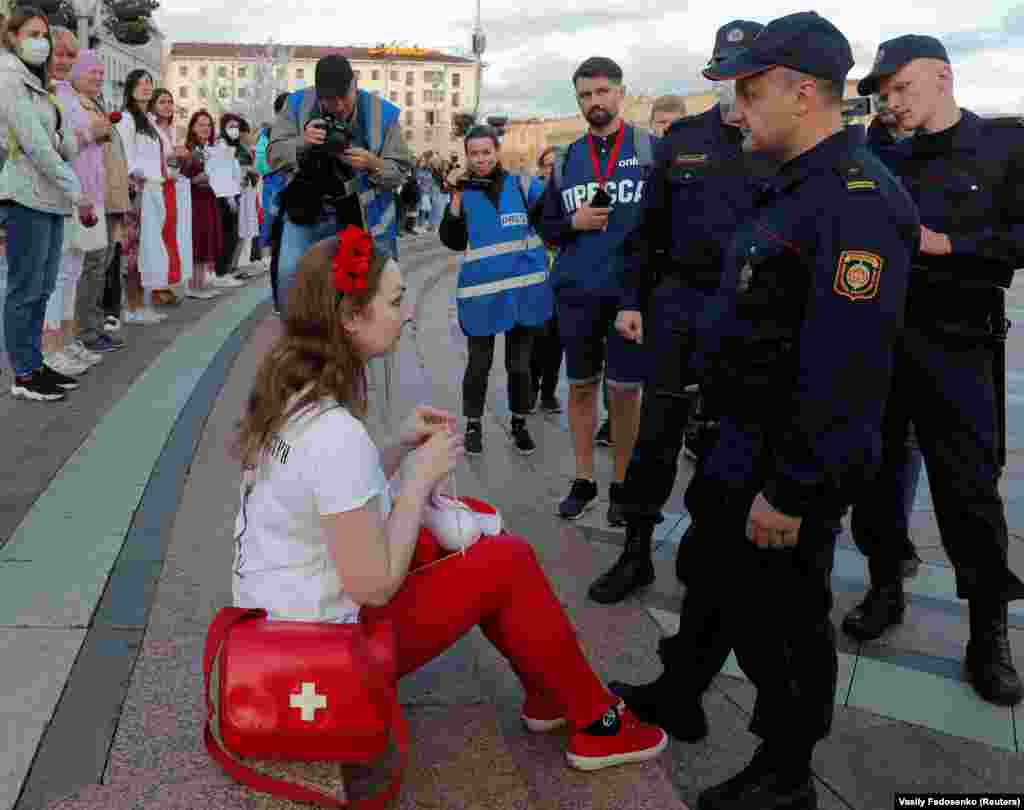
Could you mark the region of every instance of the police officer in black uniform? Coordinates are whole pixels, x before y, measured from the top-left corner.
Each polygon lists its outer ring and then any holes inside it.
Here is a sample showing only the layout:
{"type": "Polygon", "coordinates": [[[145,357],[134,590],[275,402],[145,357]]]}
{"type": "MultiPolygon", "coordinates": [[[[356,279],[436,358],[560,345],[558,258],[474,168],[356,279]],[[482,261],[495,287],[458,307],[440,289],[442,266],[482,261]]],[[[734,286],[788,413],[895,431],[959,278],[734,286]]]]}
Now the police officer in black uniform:
{"type": "MultiPolygon", "coordinates": [[[[742,136],[733,112],[734,91],[731,83],[720,83],[728,98],[704,113],[674,121],[657,147],[654,170],[646,186],[640,223],[626,242],[625,289],[616,325],[624,338],[652,346],[652,374],[645,387],[638,436],[623,484],[623,510],[627,527],[625,548],[618,561],[591,586],[588,596],[599,603],[616,603],[654,581],[652,542],[654,527],[673,488],[692,399],[684,389],[696,381],[690,366],[696,318],[719,283],[723,256],[740,219],[752,211],[755,187],[751,164],[767,163],[742,153],[742,136]]],[[[730,57],[749,44],[764,26],[739,19],[717,30],[711,65],[730,57]]]]}
{"type": "Polygon", "coordinates": [[[883,469],[853,513],[853,536],[870,563],[871,585],[865,600],[843,620],[843,630],[860,640],[875,638],[902,619],[905,603],[899,565],[906,552],[900,525],[901,495],[896,484],[908,421],[912,421],[925,460],[941,539],[956,572],[957,596],[968,601],[971,625],[965,663],[970,681],[983,698],[999,705],[1015,705],[1024,697],[1024,688],[1012,662],[1007,627],[1007,601],[1024,597],[1024,584],[1007,566],[1008,531],[998,486],[1005,440],[1004,389],[1005,291],[1016,268],[1024,267],[1024,124],[1018,119],[983,119],[955,103],[952,71],[944,46],[931,36],[907,35],[881,44],[872,72],[857,85],[861,95],[879,92],[904,128],[917,131],[913,138],[878,152],[917,202],[921,215],[920,252],[912,270],[905,327],[897,344],[892,391],[887,404],[883,438],[883,469]]]}
{"type": "MultiPolygon", "coordinates": [[[[854,63],[849,42],[830,22],[810,11],[772,21],[741,55],[705,70],[708,79],[737,79],[737,110],[750,135],[750,149],[770,154],[782,163],[779,173],[763,185],[752,217],[738,228],[727,253],[721,284],[702,321],[694,363],[717,394],[722,434],[687,491],[687,507],[699,526],[699,570],[692,571],[693,604],[713,602],[726,614],[725,628],[740,665],[758,690],[750,729],[764,740],[751,762],[736,776],[701,793],[698,810],[775,810],[817,807],[810,767],[812,748],[831,728],[837,672],[830,580],[836,522],[878,468],[883,404],[888,393],[894,341],[902,324],[910,265],[920,226],[912,200],[882,164],[842,125],[841,104],[846,75],[854,63]]],[[[683,655],[661,678],[686,684],[683,655]]],[[[693,700],[677,690],[671,700],[693,700]]]]}

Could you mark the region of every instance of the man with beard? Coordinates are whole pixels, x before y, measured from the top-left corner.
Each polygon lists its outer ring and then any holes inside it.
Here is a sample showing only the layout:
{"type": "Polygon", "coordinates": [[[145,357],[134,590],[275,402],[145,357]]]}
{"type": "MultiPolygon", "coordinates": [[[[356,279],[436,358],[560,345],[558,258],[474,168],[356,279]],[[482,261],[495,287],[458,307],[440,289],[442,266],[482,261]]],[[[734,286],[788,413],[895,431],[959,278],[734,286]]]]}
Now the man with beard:
{"type": "MultiPolygon", "coordinates": [[[[736,80],[738,123],[750,132],[749,148],[781,163],[779,171],[759,189],[751,215],[737,229],[726,253],[720,286],[704,311],[694,363],[703,384],[709,384],[719,407],[721,434],[687,491],[686,505],[706,540],[692,572],[695,611],[721,611],[725,633],[757,691],[750,730],[763,740],[750,763],[738,775],[701,793],[697,810],[808,810],[818,805],[810,768],[813,747],[831,728],[838,665],[830,614],[834,526],[877,468],[880,425],[890,378],[893,343],[902,322],[908,275],[919,226],[913,202],[880,162],[842,124],[841,105],[846,75],[854,63],[849,42],[831,23],[811,11],[773,20],[742,52],[703,71],[712,81],[736,80]]],[[[679,685],[671,700],[696,701],[680,650],[679,685]]]]}
{"type": "Polygon", "coordinates": [[[902,129],[916,132],[913,138],[878,152],[916,200],[921,213],[920,252],[913,269],[904,329],[897,342],[893,388],[886,406],[882,470],[854,511],[852,528],[856,544],[869,560],[870,588],[863,602],[843,620],[843,630],[859,640],[873,639],[902,620],[905,607],[900,565],[906,553],[898,482],[908,422],[912,422],[925,460],[942,542],[955,569],[958,598],[968,600],[970,628],[965,664],[970,683],[982,698],[998,705],[1012,706],[1024,699],[1024,686],[1013,664],[1008,633],[1008,601],[1024,598],[1024,583],[1008,568],[1008,530],[998,485],[1005,439],[1004,387],[997,382],[1005,373],[1005,289],[1011,284],[1015,269],[1024,266],[1024,124],[1019,118],[983,119],[955,103],[952,69],[943,44],[932,36],[906,35],[881,44],[872,72],[857,85],[860,94],[881,93],[902,129]]]}
{"type": "MultiPolygon", "coordinates": [[[[652,548],[653,530],[675,483],[684,430],[691,414],[692,397],[685,392],[688,385],[698,382],[690,365],[697,320],[719,283],[724,256],[737,226],[752,211],[758,176],[765,177],[771,172],[770,161],[743,152],[732,82],[720,82],[714,88],[721,101],[705,113],[676,121],[659,144],[638,227],[629,235],[625,248],[625,289],[616,323],[620,336],[633,343],[647,342],[651,367],[641,411],[639,433],[624,480],[623,500],[627,531],[624,550],[615,564],[590,587],[589,598],[604,604],[617,603],[655,580],[652,548]],[[649,298],[647,317],[642,312],[649,298]]],[[[739,19],[718,29],[710,64],[721,62],[747,47],[763,26],[739,19]]],[[[731,648],[721,635],[714,646],[724,645],[722,657],[710,655],[708,667],[688,667],[693,677],[711,682],[731,648]]],[[[702,637],[715,634],[710,616],[700,621],[702,637]]],[[[640,703],[660,703],[658,694],[640,703]]],[[[681,552],[696,541],[689,537],[681,552]]]]}
{"type": "Polygon", "coordinates": [[[569,420],[577,468],[569,495],[560,503],[559,514],[570,521],[581,517],[597,498],[598,487],[594,477],[594,437],[597,424],[597,396],[603,369],[607,378],[615,460],[614,479],[609,488],[608,523],[621,523],[621,487],[638,428],[641,392],[645,375],[644,352],[639,343],[626,341],[613,328],[622,292],[624,269],[623,242],[638,220],[645,184],[653,160],[654,136],[626,124],[620,116],[625,94],[621,68],[611,59],[595,56],[582,63],[572,78],[580,108],[589,125],[589,133],[569,146],[564,159],[556,163],[554,176],[547,186],[538,230],[544,241],[561,249],[551,272],[570,388],[569,420]]]}

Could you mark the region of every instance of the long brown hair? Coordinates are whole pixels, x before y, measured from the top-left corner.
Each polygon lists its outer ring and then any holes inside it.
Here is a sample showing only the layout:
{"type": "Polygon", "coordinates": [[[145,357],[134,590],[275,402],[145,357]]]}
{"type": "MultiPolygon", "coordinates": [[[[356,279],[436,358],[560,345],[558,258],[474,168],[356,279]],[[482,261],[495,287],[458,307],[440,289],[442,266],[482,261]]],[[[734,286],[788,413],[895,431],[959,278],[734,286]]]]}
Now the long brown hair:
{"type": "Polygon", "coordinates": [[[364,361],[359,357],[343,325],[343,320],[363,311],[377,293],[387,258],[376,255],[371,260],[366,292],[341,296],[334,288],[332,263],[338,246],[338,239],[333,237],[315,244],[301,259],[294,283],[288,295],[283,321],[284,332],[264,359],[258,371],[239,426],[234,451],[244,468],[254,468],[268,449],[276,433],[293,417],[325,399],[334,400],[359,419],[365,418],[367,407],[367,387],[364,361]]]}
{"type": "MultiPolygon", "coordinates": [[[[173,104],[174,97],[171,91],[165,88],[156,88],[147,106],[147,112],[153,116],[158,125],[165,126],[164,122],[161,118],[157,110],[157,105],[160,99],[165,95],[171,98],[173,104]]],[[[167,120],[167,126],[173,126],[175,116],[175,112],[173,109],[171,114],[167,120]]]]}
{"type": "Polygon", "coordinates": [[[188,126],[185,145],[187,149],[192,149],[198,146],[212,146],[215,142],[215,124],[212,116],[206,109],[200,109],[191,116],[188,126]],[[199,120],[204,117],[210,121],[210,134],[205,144],[200,142],[194,132],[194,128],[199,120]]]}
{"type": "Polygon", "coordinates": [[[3,47],[19,56],[13,41],[20,30],[26,23],[35,18],[43,19],[47,29],[47,39],[50,45],[50,54],[44,64],[36,67],[25,65],[29,70],[39,78],[45,90],[48,83],[49,68],[53,58],[54,44],[48,17],[40,8],[30,5],[15,7],[11,15],[7,17],[3,31],[3,47]]]}

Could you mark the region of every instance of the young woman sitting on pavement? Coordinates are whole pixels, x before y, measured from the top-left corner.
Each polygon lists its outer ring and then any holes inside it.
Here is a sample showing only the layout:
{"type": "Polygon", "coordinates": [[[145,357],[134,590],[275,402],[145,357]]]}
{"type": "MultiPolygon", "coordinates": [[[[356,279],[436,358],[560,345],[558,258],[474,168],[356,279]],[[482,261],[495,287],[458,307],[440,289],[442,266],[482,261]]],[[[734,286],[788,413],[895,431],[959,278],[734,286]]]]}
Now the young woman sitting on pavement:
{"type": "Polygon", "coordinates": [[[413,410],[395,445],[377,448],[363,423],[367,410],[366,362],[394,351],[405,317],[403,274],[393,261],[373,256],[369,235],[356,231],[369,258],[355,283],[336,285],[334,263],[340,240],[320,241],[303,257],[283,321],[283,334],[261,365],[240,426],[237,448],[246,474],[237,521],[233,589],[235,606],[266,608],[270,619],[352,623],[364,618],[389,618],[396,628],[399,677],[436,658],[476,625],[509,661],[527,693],[521,717],[532,732],[569,725],[568,760],[572,766],[586,771],[656,757],[668,740],[662,729],[641,723],[608,691],[587,663],[572,627],[527,541],[507,532],[482,537],[464,551],[448,556],[420,529],[430,495],[455,467],[464,447],[451,414],[427,406],[413,410]],[[389,478],[401,469],[402,484],[396,493],[389,488],[389,478]]]}

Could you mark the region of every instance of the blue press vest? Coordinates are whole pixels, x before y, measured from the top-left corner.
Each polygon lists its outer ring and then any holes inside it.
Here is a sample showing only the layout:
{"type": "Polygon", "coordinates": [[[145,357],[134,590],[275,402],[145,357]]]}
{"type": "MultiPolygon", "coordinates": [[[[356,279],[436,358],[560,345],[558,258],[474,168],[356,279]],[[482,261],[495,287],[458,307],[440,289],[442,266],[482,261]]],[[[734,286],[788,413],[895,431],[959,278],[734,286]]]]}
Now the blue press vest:
{"type": "MultiPolygon", "coordinates": [[[[613,204],[606,231],[577,232],[559,254],[552,271],[552,285],[556,290],[569,289],[612,295],[621,293],[623,285],[623,247],[626,237],[638,223],[647,171],[641,165],[635,149],[633,127],[626,125],[621,148],[607,188],[613,204]]],[[[569,146],[565,160],[560,188],[562,207],[567,217],[571,217],[580,205],[593,197],[598,188],[587,137],[583,137],[569,146]]],[[[645,133],[638,133],[638,137],[650,137],[653,146],[657,139],[645,133]]],[[[606,170],[607,155],[601,160],[602,170],[606,170]]]]}
{"type": "Polygon", "coordinates": [[[483,191],[472,190],[464,191],[462,204],[468,232],[468,247],[462,259],[458,277],[457,301],[460,325],[467,335],[477,336],[492,335],[508,331],[517,325],[538,326],[549,320],[553,312],[553,297],[548,279],[546,253],[542,242],[529,225],[524,196],[532,203],[543,194],[542,184],[535,179],[529,187],[529,195],[524,194],[519,176],[508,174],[504,179],[498,212],[483,191]]]}
{"type": "MultiPolygon", "coordinates": [[[[367,172],[358,172],[353,182],[353,191],[358,192],[366,227],[373,237],[377,251],[397,259],[397,224],[394,194],[390,191],[382,190],[370,183],[367,172]]],[[[382,149],[386,133],[399,120],[400,108],[364,90],[357,90],[357,123],[361,146],[379,155],[382,149]]],[[[297,131],[302,132],[306,123],[313,118],[317,103],[315,88],[306,88],[289,95],[288,108],[297,125],[297,131]]]]}

